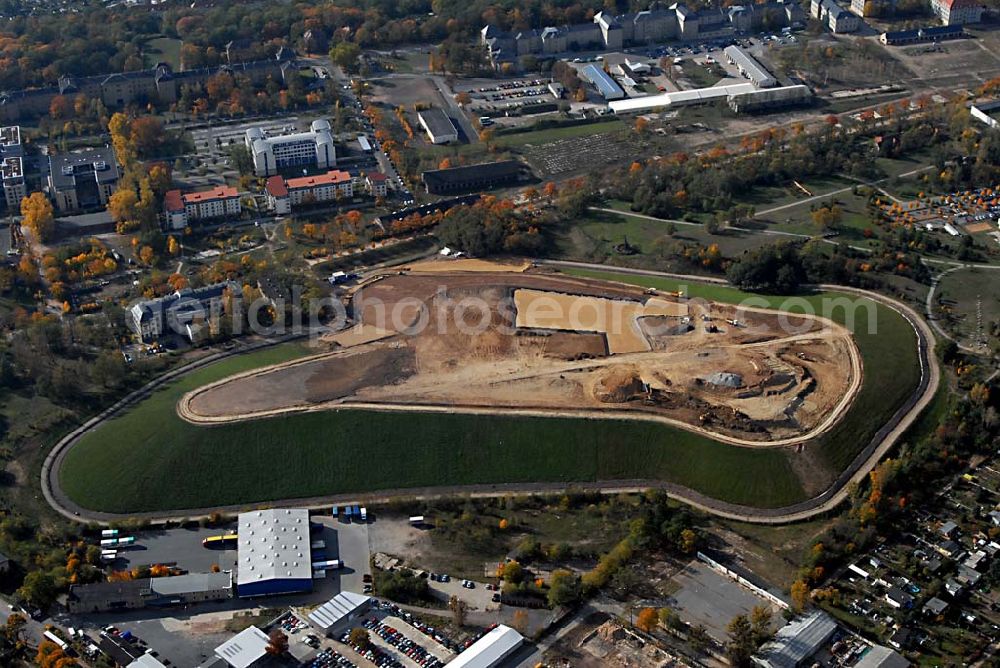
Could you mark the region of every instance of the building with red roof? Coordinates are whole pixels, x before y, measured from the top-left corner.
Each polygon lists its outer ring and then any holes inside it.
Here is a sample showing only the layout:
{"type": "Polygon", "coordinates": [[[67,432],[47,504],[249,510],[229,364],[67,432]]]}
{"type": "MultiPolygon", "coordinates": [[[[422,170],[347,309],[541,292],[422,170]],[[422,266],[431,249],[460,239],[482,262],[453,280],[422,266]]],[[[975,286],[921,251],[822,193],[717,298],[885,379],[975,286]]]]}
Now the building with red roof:
{"type": "Polygon", "coordinates": [[[266,189],[269,207],[278,214],[288,214],[292,207],[302,204],[330,201],[354,197],[354,179],[348,172],[341,170],[331,170],[324,174],[287,179],[280,176],[271,176],[266,183],[266,189]]]}
{"type": "Polygon", "coordinates": [[[380,172],[369,172],[365,177],[367,189],[372,196],[378,198],[387,196],[387,179],[386,175],[380,172]]]}
{"type": "Polygon", "coordinates": [[[228,186],[219,186],[210,190],[183,194],[178,190],[167,191],[164,196],[164,203],[167,226],[172,229],[182,229],[194,221],[221,218],[240,215],[242,209],[239,194],[236,188],[228,186]]]}
{"type": "Polygon", "coordinates": [[[944,25],[960,25],[980,22],[984,8],[981,2],[977,0],[932,0],[932,9],[944,25]]]}

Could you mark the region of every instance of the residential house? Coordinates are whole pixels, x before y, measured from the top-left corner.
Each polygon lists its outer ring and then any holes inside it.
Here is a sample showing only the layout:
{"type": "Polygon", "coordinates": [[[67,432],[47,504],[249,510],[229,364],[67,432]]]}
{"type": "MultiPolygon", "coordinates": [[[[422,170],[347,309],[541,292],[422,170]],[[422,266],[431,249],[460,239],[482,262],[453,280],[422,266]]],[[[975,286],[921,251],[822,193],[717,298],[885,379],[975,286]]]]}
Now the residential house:
{"type": "Polygon", "coordinates": [[[240,197],[236,188],[227,186],[219,186],[210,190],[183,194],[178,190],[171,190],[164,194],[164,202],[167,229],[180,230],[188,226],[191,222],[237,216],[242,212],[240,197]]]}

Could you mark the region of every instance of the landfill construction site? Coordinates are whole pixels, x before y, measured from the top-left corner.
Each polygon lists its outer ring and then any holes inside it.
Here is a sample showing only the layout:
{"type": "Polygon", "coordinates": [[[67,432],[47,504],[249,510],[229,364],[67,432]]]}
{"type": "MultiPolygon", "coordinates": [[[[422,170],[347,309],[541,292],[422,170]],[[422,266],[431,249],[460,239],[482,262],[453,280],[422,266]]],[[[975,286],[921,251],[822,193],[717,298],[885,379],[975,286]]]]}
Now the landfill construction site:
{"type": "Polygon", "coordinates": [[[659,420],[739,445],[760,447],[800,443],[827,430],[845,413],[861,385],[862,361],[849,331],[825,318],[688,299],[679,293],[663,293],[605,281],[577,278],[525,266],[469,264],[435,261],[370,278],[345,295],[351,326],[321,339],[323,353],[239,374],[188,392],[177,405],[180,416],[193,423],[212,424],[302,411],[347,408],[386,410],[498,413],[659,420]]]}

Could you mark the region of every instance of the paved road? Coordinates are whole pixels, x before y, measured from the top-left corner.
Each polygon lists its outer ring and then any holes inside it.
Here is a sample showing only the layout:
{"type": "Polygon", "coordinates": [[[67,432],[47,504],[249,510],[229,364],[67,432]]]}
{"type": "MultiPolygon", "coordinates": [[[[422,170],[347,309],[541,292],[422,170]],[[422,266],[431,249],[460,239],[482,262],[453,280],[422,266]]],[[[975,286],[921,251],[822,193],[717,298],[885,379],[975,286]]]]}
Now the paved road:
{"type": "MultiPolygon", "coordinates": [[[[612,494],[656,488],[663,489],[672,497],[709,514],[740,521],[765,524],[783,524],[802,521],[833,510],[847,499],[852,484],[861,483],[933,399],[940,381],[940,371],[933,350],[934,336],[926,322],[910,307],[877,293],[836,285],[819,285],[820,288],[855,294],[875,300],[896,311],[910,323],[916,333],[921,372],[920,383],[910,398],[877,433],[827,490],[812,499],[782,508],[759,508],[720,501],[683,486],[658,480],[643,480],[585,483],[575,483],[575,487],[612,494]]],[[[216,511],[231,512],[246,509],[249,505],[215,508],[190,509],[183,513],[149,513],[126,515],[89,511],[76,505],[59,490],[57,475],[62,458],[79,437],[147,395],[156,386],[190,369],[182,368],[152,383],[86,423],[59,441],[46,459],[42,471],[42,485],[47,501],[59,512],[70,519],[105,523],[131,517],[161,520],[197,517],[216,511]]],[[[273,502],[269,505],[306,507],[348,502],[383,503],[393,499],[406,498],[417,500],[445,497],[459,494],[481,498],[554,492],[565,488],[565,484],[547,483],[522,483],[390,490],[364,495],[344,495],[273,502]]],[[[541,260],[539,264],[555,267],[578,268],[719,284],[727,283],[722,279],[613,267],[605,265],[541,260]]]]}

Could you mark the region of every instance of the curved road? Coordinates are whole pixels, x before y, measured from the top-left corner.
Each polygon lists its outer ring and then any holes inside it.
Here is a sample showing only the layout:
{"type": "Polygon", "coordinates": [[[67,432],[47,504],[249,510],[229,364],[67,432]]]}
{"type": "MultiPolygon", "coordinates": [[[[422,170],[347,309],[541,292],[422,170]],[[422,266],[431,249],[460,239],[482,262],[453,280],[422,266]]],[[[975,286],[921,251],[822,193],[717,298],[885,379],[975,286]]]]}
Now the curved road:
{"type": "MultiPolygon", "coordinates": [[[[826,491],[811,499],[786,507],[765,509],[719,501],[683,486],[656,480],[637,480],[573,484],[573,488],[615,493],[655,488],[663,489],[672,497],[704,512],[728,519],[761,524],[783,524],[806,520],[833,510],[847,499],[851,483],[860,483],[895,444],[932,400],[940,382],[940,371],[933,353],[934,337],[926,322],[910,307],[879,294],[838,285],[819,285],[820,288],[856,294],[876,300],[896,311],[908,321],[916,333],[921,372],[920,382],[910,399],[902,405],[826,491]]],[[[168,513],[117,514],[91,511],[77,506],[59,488],[58,471],[66,453],[81,436],[148,395],[152,390],[186,372],[226,356],[219,354],[179,368],[141,388],[63,437],[51,450],[42,467],[42,486],[46,499],[55,510],[71,520],[109,523],[131,517],[160,520],[193,518],[218,511],[229,512],[241,510],[249,505],[198,509],[168,513]]],[[[424,499],[460,494],[472,497],[489,497],[562,491],[566,484],[528,483],[389,490],[367,495],[334,496],[273,502],[273,506],[315,506],[346,501],[375,503],[395,498],[424,499]]],[[[555,261],[539,261],[540,265],[670,278],[694,282],[726,284],[726,280],[720,279],[615,267],[604,265],[555,261]]],[[[281,341],[276,340],[256,345],[261,348],[281,341]]]]}

